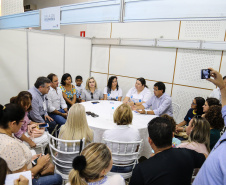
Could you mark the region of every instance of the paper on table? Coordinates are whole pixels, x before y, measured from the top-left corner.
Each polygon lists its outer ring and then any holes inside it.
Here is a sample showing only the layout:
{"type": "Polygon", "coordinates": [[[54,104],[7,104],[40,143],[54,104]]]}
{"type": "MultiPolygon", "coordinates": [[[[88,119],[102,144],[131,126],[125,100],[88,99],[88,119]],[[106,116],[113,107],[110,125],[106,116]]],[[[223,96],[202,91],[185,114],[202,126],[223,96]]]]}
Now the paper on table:
{"type": "Polygon", "coordinates": [[[22,175],[28,179],[29,181],[29,185],[32,185],[31,171],[24,171],[26,172],[21,172],[13,174],[10,174],[6,176],[5,185],[14,185],[14,180],[19,179],[19,176],[22,175]]]}

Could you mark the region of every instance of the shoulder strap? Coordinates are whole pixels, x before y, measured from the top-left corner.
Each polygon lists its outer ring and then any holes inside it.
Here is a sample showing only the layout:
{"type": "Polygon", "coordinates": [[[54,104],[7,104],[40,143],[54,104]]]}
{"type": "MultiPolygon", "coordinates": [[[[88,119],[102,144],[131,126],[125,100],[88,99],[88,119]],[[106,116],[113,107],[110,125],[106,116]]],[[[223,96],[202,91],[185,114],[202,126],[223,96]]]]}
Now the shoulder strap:
{"type": "Polygon", "coordinates": [[[226,141],[226,139],[224,139],[220,141],[219,146],[222,142],[226,141]]]}

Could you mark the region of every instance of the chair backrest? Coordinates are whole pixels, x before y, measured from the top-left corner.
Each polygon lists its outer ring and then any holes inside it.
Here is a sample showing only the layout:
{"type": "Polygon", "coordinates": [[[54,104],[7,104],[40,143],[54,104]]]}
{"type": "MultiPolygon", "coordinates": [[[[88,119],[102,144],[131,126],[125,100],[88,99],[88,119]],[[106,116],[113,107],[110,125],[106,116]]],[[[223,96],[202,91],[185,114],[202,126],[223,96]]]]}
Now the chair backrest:
{"type": "MultiPolygon", "coordinates": [[[[143,148],[143,139],[139,141],[128,142],[116,141],[110,140],[103,138],[102,141],[104,143],[109,147],[112,153],[113,161],[114,165],[115,163],[114,159],[118,160],[117,161],[117,165],[118,163],[123,164],[127,164],[128,161],[131,161],[135,164],[140,156],[140,154],[143,148]]],[[[120,166],[122,166],[121,164],[120,166]]]]}
{"type": "Polygon", "coordinates": [[[172,102],[173,112],[173,116],[175,120],[176,121],[180,111],[181,107],[180,105],[174,102],[172,102]]]}
{"type": "Polygon", "coordinates": [[[85,138],[84,138],[80,140],[63,140],[55,137],[48,133],[48,141],[51,154],[54,164],[62,168],[72,168],[72,162],[74,157],[80,154],[80,153],[83,149],[85,145],[85,138]]]}

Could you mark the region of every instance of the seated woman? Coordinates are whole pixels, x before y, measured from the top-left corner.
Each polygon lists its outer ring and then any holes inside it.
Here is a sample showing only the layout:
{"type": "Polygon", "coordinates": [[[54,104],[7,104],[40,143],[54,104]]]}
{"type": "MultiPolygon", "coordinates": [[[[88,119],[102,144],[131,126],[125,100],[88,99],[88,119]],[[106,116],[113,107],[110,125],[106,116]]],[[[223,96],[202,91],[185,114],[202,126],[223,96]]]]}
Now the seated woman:
{"type": "Polygon", "coordinates": [[[221,106],[220,101],[218,99],[214,98],[207,98],[204,105],[203,106],[203,113],[204,111],[203,117],[205,117],[205,113],[208,111],[210,106],[215,105],[221,106]]]}
{"type": "Polygon", "coordinates": [[[107,87],[104,88],[104,100],[112,100],[112,99],[114,100],[121,101],[122,97],[122,92],[121,88],[119,88],[117,80],[117,77],[115,76],[111,76],[108,81],[107,87]]]}
{"type": "MultiPolygon", "coordinates": [[[[93,140],[93,131],[89,128],[86,117],[85,108],[82,104],[74,104],[71,108],[69,113],[68,116],[66,123],[60,128],[59,139],[68,140],[79,140],[85,138],[85,144],[90,144],[93,140]]],[[[72,154],[70,155],[65,155],[61,153],[58,153],[57,158],[64,161],[72,161],[76,156],[72,154]]],[[[71,169],[67,168],[57,167],[57,169],[61,172],[68,175],[71,169]]],[[[66,148],[68,152],[73,151],[73,147],[74,146],[70,145],[66,148]]],[[[65,146],[64,143],[61,143],[60,150],[65,150],[65,146]]],[[[76,146],[76,151],[80,151],[79,150],[80,145],[76,146]]],[[[67,166],[71,167],[71,164],[64,164],[62,165],[67,166]]]]}
{"type": "Polygon", "coordinates": [[[220,136],[220,131],[223,129],[224,125],[224,120],[223,120],[221,111],[222,107],[218,105],[214,105],[210,106],[208,111],[205,113],[205,117],[210,124],[210,147],[211,151],[212,149],[218,140],[219,140],[220,136]]]}
{"type": "Polygon", "coordinates": [[[72,85],[72,78],[70,74],[68,73],[66,73],[62,76],[61,81],[61,85],[60,87],[62,91],[63,96],[68,106],[68,109],[74,104],[76,103],[76,99],[77,95],[76,93],[77,93],[74,85],[72,85]]]}
{"type": "Polygon", "coordinates": [[[204,118],[203,119],[200,115],[198,116],[194,116],[192,120],[189,123],[189,125],[186,130],[188,136],[188,141],[184,142],[177,146],[177,148],[187,148],[193,150],[197,151],[196,152],[205,154],[207,157],[210,151],[210,134],[209,129],[210,131],[210,125],[208,121],[204,118]]]}
{"type": "MultiPolygon", "coordinates": [[[[128,125],[132,123],[133,115],[130,106],[126,104],[121,104],[115,111],[113,117],[116,124],[115,129],[107,130],[103,133],[103,138],[106,139],[114,141],[130,142],[139,141],[141,140],[139,132],[137,129],[129,127],[130,126],[128,125]]],[[[134,161],[129,158],[134,156],[129,156],[126,158],[123,156],[119,158],[118,156],[113,156],[113,160],[114,164],[127,164],[134,163],[132,162],[134,161]]],[[[111,172],[120,172],[124,173],[129,172],[132,170],[133,165],[132,165],[128,167],[123,167],[115,166],[113,165],[111,172]]],[[[131,145],[128,145],[128,150],[132,150],[131,145]]],[[[111,152],[114,152],[114,150],[117,150],[117,147],[113,147],[113,151],[111,152]]],[[[124,151],[124,147],[120,148],[124,151]]]]}
{"type": "Polygon", "coordinates": [[[125,185],[125,181],[124,180],[121,176],[117,174],[112,176],[107,176],[107,173],[111,170],[112,166],[112,158],[111,153],[109,149],[105,144],[101,143],[92,143],[82,150],[81,156],[77,156],[73,161],[73,168],[70,173],[69,176],[69,183],[67,184],[74,185],[125,185]]]}
{"type": "Polygon", "coordinates": [[[136,80],[135,87],[131,88],[126,95],[125,99],[124,99],[123,103],[127,103],[131,106],[136,105],[138,106],[145,102],[149,99],[151,98],[151,92],[148,88],[146,84],[146,82],[144,78],[139,78],[136,80]]]}
{"type": "Polygon", "coordinates": [[[188,111],[184,119],[184,121],[183,121],[176,126],[176,132],[184,132],[186,131],[186,125],[187,127],[189,123],[192,118],[196,115],[202,115],[203,113],[203,106],[205,102],[205,99],[201,97],[195,97],[193,101],[192,102],[191,107],[188,111]],[[184,125],[185,127],[183,127],[184,125]]]}
{"type": "Polygon", "coordinates": [[[14,134],[17,138],[25,142],[25,144],[28,144],[31,148],[36,146],[36,144],[41,144],[48,143],[48,138],[44,128],[37,128],[39,124],[32,121],[28,118],[28,112],[32,109],[31,105],[32,97],[31,93],[27,91],[21,91],[16,97],[12,97],[10,100],[10,103],[14,103],[17,104],[23,108],[25,112],[25,115],[22,126],[18,132],[14,134]]]}
{"type": "Polygon", "coordinates": [[[93,78],[95,77],[91,77],[87,79],[86,84],[85,90],[83,90],[81,98],[82,100],[82,102],[96,100],[103,100],[103,93],[97,88],[97,84],[95,79],[93,78]]]}
{"type": "Polygon", "coordinates": [[[159,116],[167,119],[171,122],[172,126],[173,133],[172,146],[174,148],[175,148],[182,142],[180,140],[174,137],[174,135],[176,131],[176,123],[173,117],[170,116],[166,114],[162,114],[164,115],[159,116]]]}
{"type": "Polygon", "coordinates": [[[25,115],[25,111],[17,104],[8,104],[4,106],[0,105],[0,155],[6,162],[10,171],[13,173],[21,172],[25,170],[29,170],[32,172],[33,176],[37,176],[39,173],[39,178],[32,179],[32,185],[41,184],[47,184],[45,185],[53,184],[62,185],[62,177],[58,174],[42,176],[42,175],[46,174],[46,167],[50,159],[49,155],[40,156],[42,155],[36,155],[32,156],[31,152],[27,146],[22,142],[14,137],[13,134],[19,131],[23,123],[23,119],[25,115]],[[36,166],[32,167],[31,161],[39,157],[36,166]]]}

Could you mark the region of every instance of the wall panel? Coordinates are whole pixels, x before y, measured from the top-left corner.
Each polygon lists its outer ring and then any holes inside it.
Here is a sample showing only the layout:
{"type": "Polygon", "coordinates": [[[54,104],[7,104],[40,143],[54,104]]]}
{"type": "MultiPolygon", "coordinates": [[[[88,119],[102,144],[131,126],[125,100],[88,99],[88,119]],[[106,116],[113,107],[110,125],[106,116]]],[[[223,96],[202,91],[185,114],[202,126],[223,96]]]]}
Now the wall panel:
{"type": "Polygon", "coordinates": [[[27,82],[27,48],[26,35],[26,31],[8,30],[1,30],[0,33],[0,83],[1,89],[0,104],[4,104],[9,103],[9,99],[13,96],[16,96],[20,91],[27,90],[28,87],[27,82]]]}
{"type": "Polygon", "coordinates": [[[221,65],[220,72],[222,75],[222,76],[226,76],[226,52],[224,52],[223,55],[222,61],[221,65]]]}
{"type": "Polygon", "coordinates": [[[182,21],[181,24],[180,35],[180,39],[183,40],[196,40],[215,41],[224,41],[225,30],[226,26],[226,21],[182,21]]]}
{"type": "Polygon", "coordinates": [[[135,38],[152,39],[156,38],[173,39],[177,39],[178,37],[179,25],[180,21],[170,21],[168,22],[143,22],[123,23],[112,23],[112,38],[135,38]],[[166,30],[167,27],[167,32],[166,30]]]}
{"type": "Polygon", "coordinates": [[[106,73],[108,73],[108,69],[109,55],[109,47],[111,46],[93,46],[92,53],[92,62],[91,71],[106,73]]]}
{"type": "Polygon", "coordinates": [[[59,81],[63,73],[64,57],[64,36],[62,35],[44,34],[40,32],[29,32],[29,71],[30,87],[32,87],[37,78],[41,76],[46,76],[50,73],[54,73],[59,76],[59,81]]]}
{"type": "Polygon", "coordinates": [[[74,83],[76,75],[81,75],[83,78],[83,82],[87,81],[86,80],[89,76],[90,70],[91,50],[91,40],[89,39],[79,38],[65,37],[65,72],[69,73],[72,75],[73,81],[74,83]]]}
{"type": "Polygon", "coordinates": [[[209,67],[213,67],[215,69],[219,69],[221,57],[221,51],[211,51],[191,50],[179,49],[177,55],[177,59],[176,66],[174,83],[179,84],[204,88],[214,88],[214,85],[205,80],[201,79],[201,69],[205,69],[209,67]]]}
{"type": "Polygon", "coordinates": [[[137,47],[130,47],[116,46],[111,47],[110,64],[110,74],[116,74],[124,76],[137,77],[143,77],[146,79],[167,82],[171,83],[173,78],[174,67],[175,61],[176,49],[161,49],[157,48],[137,47]]]}

